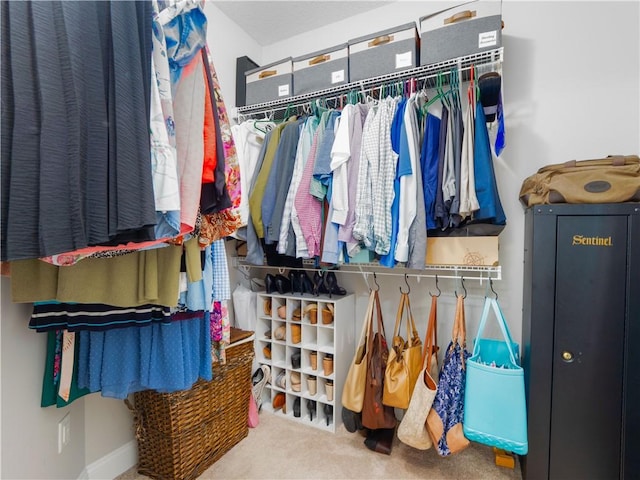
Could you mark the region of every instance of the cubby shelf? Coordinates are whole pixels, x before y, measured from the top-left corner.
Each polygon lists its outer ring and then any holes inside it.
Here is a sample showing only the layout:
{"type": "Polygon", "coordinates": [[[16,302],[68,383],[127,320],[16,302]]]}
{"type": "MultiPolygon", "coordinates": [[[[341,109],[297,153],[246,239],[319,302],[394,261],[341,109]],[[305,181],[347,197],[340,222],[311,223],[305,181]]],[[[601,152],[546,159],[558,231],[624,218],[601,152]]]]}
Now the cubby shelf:
{"type": "Polygon", "coordinates": [[[343,296],[284,294],[260,292],[257,300],[256,357],[259,364],[268,365],[271,369],[271,382],[266,385],[262,393],[262,410],[333,433],[341,423],[341,397],[344,383],[353,354],[355,341],[355,297],[351,294],[343,296]],[[284,393],[286,400],[285,408],[273,409],[273,399],[279,393],[284,393]],[[333,307],[332,322],[323,324],[322,310],[333,307]],[[323,369],[323,360],[332,358],[332,372],[323,369]],[[292,375],[300,378],[300,389],[292,389],[292,375]],[[300,403],[300,417],[294,416],[294,404],[298,398],[300,403]],[[292,355],[300,353],[300,366],[292,365],[292,355]],[[278,384],[278,375],[284,375],[285,388],[278,384]],[[315,395],[310,388],[309,379],[315,379],[315,395]],[[311,354],[315,354],[317,359],[316,369],[312,365],[311,354]],[[294,312],[299,309],[300,317],[294,317],[294,312]],[[333,394],[330,393],[329,383],[333,383],[333,394]],[[315,324],[312,318],[314,308],[316,312],[315,324]],[[298,340],[297,333],[298,328],[301,334],[298,340]],[[268,347],[269,355],[265,354],[268,347]]]}

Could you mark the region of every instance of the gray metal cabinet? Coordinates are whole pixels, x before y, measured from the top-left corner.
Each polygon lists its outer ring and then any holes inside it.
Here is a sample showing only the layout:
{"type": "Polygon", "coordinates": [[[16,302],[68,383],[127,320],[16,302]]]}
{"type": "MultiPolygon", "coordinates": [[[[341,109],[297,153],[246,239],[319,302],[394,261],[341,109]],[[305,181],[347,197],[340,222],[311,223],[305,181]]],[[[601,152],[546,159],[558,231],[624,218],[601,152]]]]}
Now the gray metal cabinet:
{"type": "Polygon", "coordinates": [[[640,204],[576,205],[536,205],[525,212],[525,273],[524,284],[523,355],[528,409],[529,453],[522,461],[524,479],[631,479],[640,477],[640,204]]]}

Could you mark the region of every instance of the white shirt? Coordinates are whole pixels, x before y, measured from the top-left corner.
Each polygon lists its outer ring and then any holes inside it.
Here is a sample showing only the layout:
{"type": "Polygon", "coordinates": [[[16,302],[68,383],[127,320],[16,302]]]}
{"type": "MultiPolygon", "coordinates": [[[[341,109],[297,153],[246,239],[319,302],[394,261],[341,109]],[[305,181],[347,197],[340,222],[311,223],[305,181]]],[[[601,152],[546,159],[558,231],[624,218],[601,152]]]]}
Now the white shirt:
{"type": "Polygon", "coordinates": [[[348,190],[348,162],[350,158],[350,140],[349,136],[350,128],[350,118],[353,114],[354,106],[350,104],[345,106],[339,119],[339,123],[332,148],[330,167],[333,173],[332,190],[332,196],[331,200],[333,211],[331,221],[339,225],[344,225],[346,221],[348,212],[348,201],[349,197],[348,190]]]}

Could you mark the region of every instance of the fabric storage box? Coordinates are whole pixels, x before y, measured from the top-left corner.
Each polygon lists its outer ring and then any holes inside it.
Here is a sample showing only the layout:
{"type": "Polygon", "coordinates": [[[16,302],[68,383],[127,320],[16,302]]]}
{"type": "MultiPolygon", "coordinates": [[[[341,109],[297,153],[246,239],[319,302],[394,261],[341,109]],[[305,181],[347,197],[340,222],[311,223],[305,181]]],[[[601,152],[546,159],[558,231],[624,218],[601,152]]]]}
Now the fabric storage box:
{"type": "Polygon", "coordinates": [[[420,18],[421,45],[420,62],[422,66],[498,48],[502,46],[501,37],[502,24],[501,11],[501,2],[497,1],[477,1],[469,2],[420,18]]]}
{"type": "Polygon", "coordinates": [[[344,84],[349,82],[349,73],[348,44],[342,44],[334,47],[302,56],[293,59],[293,87],[294,95],[308,93],[344,84]]]}
{"type": "Polygon", "coordinates": [[[498,236],[472,236],[468,237],[428,237],[427,242],[426,261],[427,265],[455,265],[478,266],[495,266],[499,265],[498,260],[499,247],[498,236]]]}
{"type": "Polygon", "coordinates": [[[195,479],[248,434],[248,412],[251,388],[252,365],[254,354],[254,333],[232,328],[231,344],[226,350],[226,364],[213,364],[213,379],[209,381],[198,380],[191,389],[168,393],[160,393],[150,390],[134,393],[134,407],[126,401],[135,414],[134,421],[138,447],[138,473],[157,479],[195,479]]]}
{"type": "Polygon", "coordinates": [[[420,41],[415,22],[406,24],[373,34],[357,38],[349,41],[349,80],[353,82],[417,67],[419,58],[419,47],[420,41]]]}
{"type": "Polygon", "coordinates": [[[293,89],[292,57],[288,58],[245,72],[246,86],[246,104],[249,105],[267,102],[291,96],[293,89]]]}

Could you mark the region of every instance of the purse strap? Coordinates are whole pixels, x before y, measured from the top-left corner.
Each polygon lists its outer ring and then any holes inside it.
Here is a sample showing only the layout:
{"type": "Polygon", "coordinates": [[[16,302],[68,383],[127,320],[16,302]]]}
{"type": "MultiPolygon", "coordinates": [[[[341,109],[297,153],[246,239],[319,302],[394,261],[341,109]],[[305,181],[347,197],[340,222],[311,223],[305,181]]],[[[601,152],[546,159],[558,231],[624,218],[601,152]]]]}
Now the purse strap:
{"type": "Polygon", "coordinates": [[[466,331],[464,303],[464,296],[458,295],[457,299],[454,323],[452,334],[452,338],[451,349],[457,344],[460,345],[460,353],[463,370],[465,367],[465,363],[464,352],[466,348],[466,331]]]}
{"type": "MultiPolygon", "coordinates": [[[[373,314],[373,310],[375,298],[372,291],[370,295],[366,312],[359,340],[356,349],[361,345],[365,344],[365,352],[367,351],[368,343],[368,336],[372,319],[373,314]]],[[[357,349],[356,352],[357,355],[357,349]]]]}
{"type": "Polygon", "coordinates": [[[510,358],[514,366],[518,366],[513,348],[513,341],[505,319],[497,300],[495,298],[485,297],[485,301],[483,310],[476,337],[475,336],[473,355],[475,358],[480,352],[479,341],[486,325],[489,315],[489,308],[493,309],[497,321],[499,325],[508,349],[509,350],[510,358]]]}
{"type": "MultiPolygon", "coordinates": [[[[382,335],[378,335],[378,340],[380,351],[382,348],[382,338],[386,339],[386,335],[384,329],[384,324],[382,320],[382,313],[378,291],[379,290],[372,290],[373,294],[375,307],[375,313],[377,320],[376,331],[382,335]]],[[[368,334],[368,346],[372,347],[375,335],[374,328],[373,314],[369,325],[368,334]]],[[[373,351],[373,348],[369,348],[367,355],[368,363],[373,351]]]]}
{"type": "Polygon", "coordinates": [[[396,322],[394,328],[394,338],[399,335],[402,322],[405,312],[407,313],[406,332],[407,335],[406,346],[411,348],[414,344],[414,339],[419,337],[414,318],[411,311],[409,295],[405,292],[401,292],[401,296],[396,318],[396,322]]]}
{"type": "Polygon", "coordinates": [[[422,365],[429,373],[431,366],[431,362],[434,351],[434,346],[437,346],[437,296],[432,296],[432,300],[427,328],[422,354],[422,365]]]}

